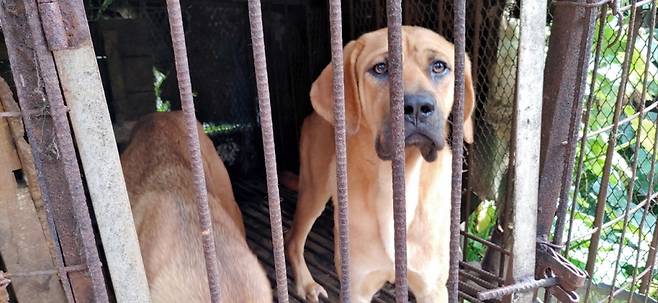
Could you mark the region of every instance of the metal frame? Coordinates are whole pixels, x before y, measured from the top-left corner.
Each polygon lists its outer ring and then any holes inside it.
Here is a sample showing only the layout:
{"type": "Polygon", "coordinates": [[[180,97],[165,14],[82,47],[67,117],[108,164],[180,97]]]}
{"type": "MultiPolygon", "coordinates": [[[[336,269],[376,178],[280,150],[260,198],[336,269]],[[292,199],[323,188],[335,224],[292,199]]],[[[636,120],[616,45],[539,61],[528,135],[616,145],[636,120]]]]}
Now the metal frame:
{"type": "MultiPolygon", "coordinates": [[[[629,64],[638,30],[637,7],[651,3],[651,24],[655,27],[656,1],[633,0],[631,5],[620,7],[615,0],[555,0],[554,23],[546,69],[543,69],[545,4],[529,6],[525,0],[520,6],[521,34],[517,73],[530,74],[534,77],[517,77],[513,149],[515,154],[510,157],[514,193],[508,196],[515,225],[511,249],[459,230],[462,194],[464,80],[466,33],[466,0],[455,0],[452,7],[454,11],[455,77],[451,146],[453,150],[452,169],[450,264],[448,287],[450,303],[466,299],[472,302],[497,299],[514,294],[515,301],[530,302],[533,298],[532,289],[547,288],[546,303],[553,295],[565,303],[579,301],[574,291],[584,283],[586,274],[574,267],[555,251],[560,247],[566,222],[570,222],[565,254],[569,254],[569,244],[589,236],[591,243],[587,271],[594,271],[601,232],[618,221],[623,224],[622,241],[626,236],[630,216],[642,210],[640,233],[657,194],[650,191],[646,199],[634,208],[627,204],[622,216],[604,223],[604,213],[616,136],[620,125],[642,118],[658,104],[642,104],[635,115],[622,120],[621,113],[626,85],[620,86],[612,125],[578,136],[587,70],[596,14],[601,10],[600,31],[610,8],[615,16],[630,10],[630,31],[621,79],[624,84],[629,77],[629,64]],[[574,166],[576,144],[609,129],[610,133],[601,190],[598,194],[595,227],[584,235],[571,235],[576,196],[572,198],[571,219],[567,221],[569,190],[573,170],[582,171],[584,158],[582,149],[574,166]],[[494,275],[463,262],[460,249],[461,237],[487,245],[500,253],[502,266],[508,257],[512,265],[508,277],[494,275]],[[557,213],[555,237],[550,242],[549,235],[557,213]],[[578,42],[565,49],[561,42],[574,40],[578,42]],[[541,153],[539,142],[540,120],[542,124],[541,153]],[[542,83],[545,101],[541,109],[542,83]],[[568,63],[563,62],[567,53],[571,56],[568,63]]],[[[83,185],[67,117],[68,112],[60,86],[68,76],[54,65],[65,57],[62,51],[81,48],[90,39],[85,17],[79,19],[83,1],[75,1],[70,5],[30,0],[7,0],[0,13],[15,78],[22,80],[17,92],[39,175],[39,182],[49,214],[49,225],[59,251],[57,270],[70,303],[93,298],[97,302],[107,302],[108,298],[83,189],[83,185]],[[19,25],[26,26],[30,36],[23,34],[19,25]]],[[[409,294],[407,278],[402,59],[402,0],[387,0],[391,113],[394,154],[392,164],[395,253],[396,302],[407,302],[409,294]]],[[[269,212],[278,302],[288,302],[283,233],[261,8],[260,0],[248,0],[249,15],[267,180],[269,212]]],[[[219,281],[221,267],[216,256],[194,110],[180,4],[179,0],[166,0],[182,106],[185,114],[188,147],[192,158],[196,199],[202,230],[201,234],[212,303],[221,301],[219,281]]],[[[341,0],[331,0],[329,5],[334,92],[334,100],[339,248],[341,256],[340,295],[342,302],[350,302],[349,243],[344,89],[343,85],[342,14],[341,0]]],[[[143,298],[148,297],[143,269],[137,268],[121,278],[133,285],[113,280],[119,302],[128,299],[119,289],[125,287],[143,298]]],[[[652,240],[651,249],[644,271],[633,274],[633,285],[641,280],[640,291],[645,291],[656,261],[657,228],[652,240]]],[[[585,125],[592,107],[593,81],[585,107],[585,125]]],[[[594,77],[600,61],[601,45],[599,41],[594,58],[594,77]]],[[[607,298],[608,303],[622,291],[613,284],[607,298]]],[[[633,159],[631,180],[636,178],[638,159],[637,152],[633,159]]],[[[643,79],[642,101],[646,95],[648,66],[643,79]]],[[[617,252],[614,275],[619,273],[621,248],[617,252]]],[[[113,261],[108,257],[112,277],[125,270],[113,270],[113,261]]],[[[651,164],[652,188],[657,142],[651,164]]],[[[634,191],[631,184],[627,193],[629,201],[634,191]]],[[[576,193],[581,181],[578,174],[575,181],[576,193]]],[[[651,56],[652,35],[646,57],[651,56]]],[[[635,261],[636,268],[641,259],[638,252],[635,261]]],[[[136,261],[134,252],[130,252],[130,261],[136,261]]],[[[636,139],[635,151],[641,143],[636,139]]],[[[0,116],[18,115],[12,112],[0,116]]]]}

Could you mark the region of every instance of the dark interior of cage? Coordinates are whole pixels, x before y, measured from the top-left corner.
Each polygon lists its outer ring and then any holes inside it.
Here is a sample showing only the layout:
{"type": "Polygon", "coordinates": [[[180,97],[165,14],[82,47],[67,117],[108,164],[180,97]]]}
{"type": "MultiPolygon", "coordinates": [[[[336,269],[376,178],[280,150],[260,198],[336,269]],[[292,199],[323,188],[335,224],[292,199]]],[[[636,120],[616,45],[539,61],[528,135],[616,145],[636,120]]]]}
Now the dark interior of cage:
{"type": "MultiPolygon", "coordinates": [[[[261,261],[274,285],[274,269],[257,95],[246,1],[182,0],[186,39],[197,118],[213,141],[230,174],[236,198],[242,210],[249,244],[261,261]]],[[[499,0],[467,1],[467,20],[466,49],[471,61],[477,95],[475,116],[477,145],[465,146],[462,218],[465,230],[460,295],[474,303],[478,291],[503,285],[505,280],[505,256],[501,234],[494,235],[497,245],[487,253],[473,253],[473,245],[488,246],[491,230],[476,234],[469,232],[468,218],[483,200],[495,200],[500,211],[504,210],[507,157],[510,123],[499,123],[513,101],[515,70],[492,69],[496,60],[515,55],[511,45],[518,36],[518,31],[501,31],[501,20],[519,18],[515,2],[499,0]],[[475,167],[480,174],[474,179],[470,173],[475,167]],[[485,270],[480,269],[483,258],[485,270]]],[[[120,151],[128,140],[131,127],[136,120],[149,112],[180,109],[166,9],[163,1],[122,1],[108,9],[88,8],[90,27],[108,104],[120,151]]],[[[271,102],[274,124],[277,166],[281,176],[297,174],[299,163],[298,143],[302,121],[312,110],[309,98],[310,85],[330,61],[328,8],[325,1],[283,0],[264,0],[262,6],[271,102]]],[[[327,209],[315,224],[306,246],[305,257],[315,278],[328,291],[330,303],[337,300],[340,287],[334,265],[333,219],[332,206],[328,202],[327,209]]],[[[365,33],[386,26],[386,6],[383,0],[343,0],[343,36],[345,43],[365,33]]],[[[403,24],[429,27],[452,41],[453,19],[451,1],[441,0],[423,1],[403,1],[403,24]]],[[[280,179],[283,226],[285,232],[290,226],[296,203],[296,193],[285,186],[280,179]]],[[[372,299],[376,302],[394,302],[394,290],[390,284],[372,299]]],[[[288,270],[291,301],[298,301],[290,275],[288,270]]],[[[11,81],[9,69],[3,67],[2,76],[11,81]]]]}

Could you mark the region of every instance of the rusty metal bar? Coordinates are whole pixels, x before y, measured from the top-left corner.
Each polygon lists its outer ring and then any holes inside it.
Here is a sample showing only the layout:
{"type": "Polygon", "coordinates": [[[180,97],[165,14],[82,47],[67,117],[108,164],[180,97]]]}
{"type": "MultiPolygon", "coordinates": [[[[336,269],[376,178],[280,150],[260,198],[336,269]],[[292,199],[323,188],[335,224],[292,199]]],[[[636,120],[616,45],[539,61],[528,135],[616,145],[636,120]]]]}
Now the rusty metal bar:
{"type": "MultiPolygon", "coordinates": [[[[644,110],[639,111],[632,115],[627,117],[627,118],[621,120],[616,124],[619,126],[623,125],[630,122],[638,117],[647,113],[658,107],[658,101],[656,101],[651,104],[643,109],[644,110]]],[[[609,125],[604,127],[603,127],[596,130],[590,133],[586,136],[582,135],[583,138],[588,139],[593,137],[599,134],[603,133],[612,129],[613,125],[609,125]]]]}
{"type": "MultiPolygon", "coordinates": [[[[578,236],[571,239],[572,242],[577,242],[585,239],[593,234],[598,231],[602,231],[612,226],[618,222],[623,220],[625,216],[621,216],[607,222],[599,227],[594,228],[578,236]]],[[[652,193],[652,195],[646,198],[631,209],[629,210],[629,214],[633,214],[643,207],[646,207],[650,202],[652,200],[658,197],[658,193],[652,193]]]]}
{"type": "MultiPolygon", "coordinates": [[[[596,86],[596,82],[601,55],[602,45],[602,39],[605,27],[608,12],[607,7],[603,7],[599,21],[598,39],[594,58],[594,62],[591,81],[589,87],[589,92],[583,119],[583,125],[589,125],[590,114],[594,98],[594,91],[596,86]]],[[[579,138],[580,142],[580,150],[577,162],[578,164],[576,179],[574,183],[574,192],[572,198],[572,203],[570,211],[569,227],[567,233],[567,238],[564,251],[565,257],[569,255],[575,213],[582,174],[583,167],[585,158],[584,157],[585,149],[583,147],[586,141],[588,134],[588,127],[584,127],[582,136],[579,138]]]]}
{"type": "Polygon", "coordinates": [[[449,273],[447,285],[448,291],[448,302],[455,303],[459,302],[459,263],[462,259],[462,253],[460,249],[460,230],[462,187],[463,145],[464,138],[463,133],[464,122],[465,72],[466,18],[466,0],[455,0],[453,9],[454,15],[453,23],[454,41],[454,59],[455,63],[454,72],[454,99],[451,114],[452,119],[451,136],[452,164],[452,177],[450,223],[450,252],[449,273]]]}
{"type": "Polygon", "coordinates": [[[209,288],[212,303],[220,303],[220,283],[219,264],[217,258],[211,217],[208,202],[208,196],[200,150],[197,123],[192,95],[191,84],[183,26],[181,9],[179,0],[167,0],[167,9],[175,60],[176,73],[187,134],[186,138],[188,150],[190,154],[193,174],[193,181],[198,212],[201,229],[201,235],[209,288]]]}
{"type": "MultiPolygon", "coordinates": [[[[108,302],[108,297],[83,188],[78,165],[53,59],[47,47],[37,9],[36,2],[29,0],[12,0],[4,2],[0,9],[1,21],[14,79],[20,79],[17,84],[17,91],[22,111],[33,113],[24,117],[26,132],[30,141],[37,171],[39,184],[47,211],[49,224],[54,221],[57,232],[66,264],[86,264],[88,268],[86,272],[72,272],[68,274],[75,300],[82,302],[108,302]]],[[[59,272],[65,272],[59,265],[59,272]]]]}
{"type": "MultiPolygon", "coordinates": [[[[631,202],[633,197],[635,182],[637,175],[637,169],[640,145],[641,141],[642,128],[641,125],[637,128],[635,136],[636,136],[634,150],[635,152],[633,156],[631,178],[628,187],[628,192],[626,197],[627,201],[623,217],[623,224],[621,237],[614,268],[613,273],[612,283],[608,297],[608,302],[611,303],[614,296],[613,292],[615,288],[617,275],[619,274],[619,270],[620,260],[628,226],[628,221],[630,216],[631,202]]],[[[644,72],[643,80],[644,86],[642,92],[642,101],[646,95],[646,92],[648,69],[647,65],[644,72]]],[[[640,102],[640,116],[637,118],[641,121],[644,116],[643,112],[645,106],[645,102],[640,102]]],[[[651,50],[651,39],[650,37],[648,49],[651,50]]],[[[647,51],[649,57],[652,51],[647,51]]],[[[639,260],[639,249],[637,253],[639,260]]],[[[651,178],[651,183],[654,183],[651,178]]]]}
{"type": "MultiPolygon", "coordinates": [[[[646,206],[644,210],[638,230],[638,235],[641,242],[642,234],[647,215],[652,206],[650,198],[653,190],[655,169],[656,155],[658,152],[658,131],[654,137],[654,138],[653,154],[651,160],[649,178],[648,196],[646,206]]],[[[641,281],[649,280],[650,282],[651,277],[645,280],[644,275],[638,277],[637,272],[634,271],[630,288],[631,295],[629,296],[628,303],[630,303],[634,294],[633,289],[638,278],[643,280],[641,281]]],[[[652,0],[650,26],[651,29],[655,28],[656,22],[656,14],[658,5],[652,0]]],[[[647,80],[649,72],[647,64],[644,71],[643,89],[641,97],[641,101],[646,98],[647,80]]],[[[647,43],[647,53],[646,62],[649,62],[652,55],[651,51],[653,44],[653,35],[649,35],[649,40],[647,43]]],[[[637,251],[635,263],[635,268],[638,268],[640,257],[640,250],[637,251]]],[[[647,263],[646,269],[651,269],[652,265],[647,263]]],[[[658,121],[654,125],[654,127],[658,128],[658,121]]],[[[658,226],[653,227],[658,231],[658,226]]],[[[636,141],[640,141],[639,135],[636,141]]],[[[643,291],[642,287],[640,287],[640,291],[643,291]]],[[[654,104],[658,104],[658,102],[654,102],[654,104]]],[[[648,230],[652,230],[650,226],[648,230]]]]}
{"type": "Polygon", "coordinates": [[[633,8],[637,8],[643,5],[650,3],[655,2],[655,0],[640,0],[642,1],[637,1],[636,3],[620,7],[618,11],[623,12],[629,10],[633,8]]]}
{"type": "MultiPolygon", "coordinates": [[[[70,192],[73,212],[80,234],[84,249],[84,254],[92,284],[92,291],[97,302],[107,302],[107,292],[96,245],[91,219],[86,203],[86,198],[72,138],[63,98],[52,55],[48,50],[42,35],[40,20],[34,15],[28,15],[27,21],[34,39],[34,50],[38,61],[40,77],[43,82],[43,88],[46,95],[54,130],[54,134],[58,143],[58,148],[57,152],[63,163],[64,177],[70,192]]],[[[33,3],[25,1],[26,8],[33,3]]]]}
{"type": "MultiPolygon", "coordinates": [[[[30,187],[39,186],[38,172],[34,166],[34,158],[30,146],[24,139],[25,133],[22,115],[27,113],[21,111],[14,98],[13,93],[4,79],[0,78],[0,105],[9,112],[17,113],[17,116],[7,118],[8,124],[18,149],[19,158],[23,164],[32,165],[32,169],[23,169],[30,187]],[[30,148],[21,152],[20,149],[30,148]],[[21,147],[24,144],[28,145],[21,147]],[[23,142],[16,142],[18,140],[23,142]]],[[[30,188],[30,195],[34,201],[39,200],[43,207],[44,212],[39,215],[43,231],[47,239],[52,245],[49,249],[56,269],[55,272],[61,281],[67,302],[74,302],[74,299],[62,252],[52,214],[51,204],[43,204],[42,193],[38,188],[30,188]],[[40,217],[45,215],[45,219],[40,217]]]]}
{"type": "Polygon", "coordinates": [[[481,292],[478,295],[478,299],[484,301],[486,300],[499,299],[507,295],[512,294],[519,292],[527,292],[538,288],[554,286],[558,284],[558,278],[554,277],[537,280],[533,280],[525,282],[516,283],[512,285],[501,287],[499,288],[481,292]]]}
{"type": "MultiPolygon", "coordinates": [[[[514,152],[517,156],[513,169],[515,176],[522,176],[513,180],[513,228],[512,266],[511,273],[513,279],[516,283],[534,280],[535,271],[536,241],[536,236],[539,232],[537,220],[544,213],[538,207],[538,196],[540,165],[540,132],[542,120],[542,90],[544,66],[545,24],[547,9],[545,0],[533,3],[522,1],[520,9],[520,32],[518,57],[516,91],[514,111],[514,119],[516,123],[514,152]]],[[[534,293],[529,292],[516,292],[511,299],[515,302],[532,302],[534,293]]],[[[547,206],[542,203],[542,207],[547,206]]]]}
{"type": "Polygon", "coordinates": [[[408,302],[407,262],[406,239],[407,234],[406,223],[405,183],[404,122],[403,86],[402,41],[402,15],[401,0],[387,0],[388,42],[389,82],[390,95],[392,140],[394,154],[392,160],[393,197],[394,219],[395,265],[395,295],[397,303],[408,302]]]}
{"type": "Polygon", "coordinates": [[[573,1],[576,7],[556,6],[553,15],[553,22],[544,72],[545,82],[543,94],[545,101],[542,106],[540,175],[537,237],[547,242],[556,212],[558,201],[561,206],[558,228],[561,234],[565,223],[567,197],[574,164],[573,157],[575,150],[582,109],[582,104],[585,91],[595,22],[598,11],[598,7],[581,7],[593,2],[585,0],[573,1]]]}
{"type": "Polygon", "coordinates": [[[251,34],[256,80],[259,102],[260,117],[266,172],[270,221],[272,233],[272,241],[276,276],[277,292],[277,297],[279,302],[285,303],[289,300],[288,295],[283,236],[281,211],[274,140],[267,69],[264,37],[262,19],[261,5],[260,0],[249,0],[248,5],[251,34]]]}
{"type": "Polygon", "coordinates": [[[74,15],[78,23],[74,29],[62,28],[63,32],[53,31],[50,36],[45,36],[60,41],[76,37],[78,43],[65,49],[51,49],[53,54],[61,87],[68,106],[70,122],[75,135],[78,150],[104,250],[106,263],[109,270],[115,297],[118,302],[140,302],[149,301],[149,290],[131,210],[129,199],[122,171],[107,104],[86,18],[82,0],[61,2],[39,2],[43,6],[56,6],[61,14],[50,16],[41,15],[41,23],[48,24],[47,18],[60,18],[74,15]]]}
{"type": "Polygon", "coordinates": [[[503,279],[491,273],[476,267],[465,262],[460,262],[458,266],[462,267],[467,270],[472,271],[476,273],[481,276],[485,277],[494,281],[500,284],[504,283],[503,279]]]}
{"type": "MultiPolygon", "coordinates": [[[[648,258],[645,267],[650,269],[650,273],[654,271],[656,260],[656,254],[658,250],[658,226],[654,227],[654,232],[650,246],[649,245],[648,258]]],[[[640,288],[640,291],[645,293],[648,292],[650,284],[652,278],[650,274],[649,276],[643,278],[640,288]]],[[[652,161],[652,173],[655,168],[655,161],[652,161]]],[[[658,145],[654,144],[654,147],[658,147],[658,145]]],[[[656,123],[657,128],[658,127],[658,123],[656,123]]],[[[655,138],[658,139],[658,137],[655,138]]],[[[655,154],[655,148],[654,151],[655,154]]]]}
{"type": "MultiPolygon", "coordinates": [[[[649,248],[647,264],[646,267],[650,269],[650,273],[654,271],[656,262],[656,254],[658,251],[658,226],[655,226],[652,241],[649,248]]],[[[640,288],[640,292],[648,293],[650,285],[652,279],[652,275],[648,275],[643,278],[640,288]]],[[[644,303],[647,303],[647,298],[645,298],[644,303]]]]}
{"type": "Polygon", "coordinates": [[[330,16],[331,49],[332,57],[333,79],[334,116],[336,160],[337,193],[339,244],[340,266],[340,296],[341,302],[350,303],[349,246],[348,196],[346,135],[345,116],[344,81],[344,66],[342,32],[341,0],[331,0],[329,4],[330,16]]]}
{"type": "MultiPolygon", "coordinates": [[[[622,69],[622,75],[620,83],[625,85],[620,85],[613,118],[613,127],[609,136],[608,144],[606,154],[606,159],[604,165],[604,171],[601,183],[601,188],[598,194],[594,225],[599,229],[592,235],[591,239],[586,267],[587,272],[591,273],[593,272],[598,252],[599,242],[601,234],[601,228],[604,218],[603,216],[607,199],[607,190],[609,182],[613,155],[616,142],[616,136],[618,129],[618,125],[625,94],[626,85],[629,75],[629,61],[634,50],[633,46],[637,35],[637,31],[633,30],[635,28],[636,14],[636,10],[632,10],[630,18],[629,27],[631,30],[631,37],[627,42],[622,69]]],[[[587,286],[588,291],[585,297],[585,303],[587,303],[589,298],[589,290],[591,286],[591,279],[587,286]]],[[[633,0],[634,5],[638,0],[633,0]]]]}
{"type": "Polygon", "coordinates": [[[475,275],[473,275],[462,270],[461,272],[460,270],[460,278],[462,277],[465,279],[470,280],[474,282],[482,287],[489,289],[492,289],[497,287],[497,285],[487,281],[475,275]]]}
{"type": "Polygon", "coordinates": [[[511,251],[507,250],[499,245],[469,233],[462,231],[460,231],[460,235],[464,236],[464,239],[471,239],[482,244],[487,246],[502,253],[506,255],[511,255],[511,251]]]}

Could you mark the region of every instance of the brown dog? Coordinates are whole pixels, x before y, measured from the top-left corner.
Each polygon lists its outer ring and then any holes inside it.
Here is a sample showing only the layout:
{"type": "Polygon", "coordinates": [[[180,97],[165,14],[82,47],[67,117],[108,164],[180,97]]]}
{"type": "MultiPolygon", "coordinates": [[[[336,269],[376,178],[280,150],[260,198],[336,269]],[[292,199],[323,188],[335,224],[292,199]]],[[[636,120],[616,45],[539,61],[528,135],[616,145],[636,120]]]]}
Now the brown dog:
{"type": "MultiPolygon", "coordinates": [[[[419,302],[447,302],[447,282],[449,263],[449,237],[452,152],[447,145],[448,119],[453,103],[454,75],[454,46],[442,37],[428,29],[404,26],[402,30],[406,160],[405,171],[406,191],[408,276],[410,288],[419,302]]],[[[347,131],[347,156],[348,176],[351,297],[353,302],[369,302],[374,294],[387,282],[394,282],[394,239],[391,162],[392,152],[390,132],[390,113],[387,64],[387,30],[383,29],[364,35],[344,47],[345,98],[347,131]]],[[[297,292],[308,301],[317,301],[319,295],[327,296],[326,291],[312,279],[303,255],[306,238],[315,220],[321,213],[329,197],[336,197],[335,159],[333,126],[332,69],[330,64],[312,85],[310,95],[314,111],[304,122],[301,137],[301,161],[298,203],[292,228],[287,237],[287,253],[295,276],[297,292]]],[[[464,136],[467,143],[472,141],[473,124],[470,118],[475,102],[468,57],[465,72],[464,136]]],[[[336,269],[340,270],[339,254],[335,257],[336,269]]],[[[338,253],[338,235],[334,246],[338,253]]]]}
{"type": "MultiPolygon", "coordinates": [[[[140,120],[135,127],[129,144],[121,157],[123,169],[150,288],[152,302],[210,302],[201,237],[201,231],[196,207],[190,156],[187,150],[186,132],[182,112],[151,114],[140,120]]],[[[220,270],[220,287],[223,302],[272,302],[271,287],[263,269],[247,245],[240,210],[235,202],[228,174],[211,141],[204,133],[202,127],[197,124],[215,240],[220,270]]]]}

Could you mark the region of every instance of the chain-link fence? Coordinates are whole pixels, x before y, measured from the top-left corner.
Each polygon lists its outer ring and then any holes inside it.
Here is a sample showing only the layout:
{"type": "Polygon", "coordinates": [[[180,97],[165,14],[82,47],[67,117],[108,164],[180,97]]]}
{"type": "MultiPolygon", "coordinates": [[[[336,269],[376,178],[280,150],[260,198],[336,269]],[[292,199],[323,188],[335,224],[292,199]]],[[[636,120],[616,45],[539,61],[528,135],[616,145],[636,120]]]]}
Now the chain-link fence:
{"type": "MultiPolygon", "coordinates": [[[[656,301],[658,294],[658,276],[653,266],[658,239],[655,171],[658,113],[658,50],[655,1],[612,1],[614,7],[600,6],[588,75],[585,102],[570,198],[565,253],[572,262],[590,273],[592,285],[587,287],[586,300],[602,300],[611,295],[624,298],[637,290],[656,301]]],[[[468,147],[463,215],[465,221],[464,266],[476,271],[483,258],[485,270],[496,273],[498,285],[504,284],[506,260],[500,256],[509,255],[506,238],[509,194],[506,184],[511,177],[508,173],[514,102],[519,31],[518,1],[510,0],[467,0],[467,51],[471,60],[477,94],[475,144],[468,147]],[[492,235],[500,253],[487,252],[487,241],[492,235]]],[[[261,148],[252,144],[259,141],[255,94],[245,4],[240,2],[184,1],[184,12],[194,88],[198,89],[197,100],[204,111],[200,118],[220,128],[219,140],[226,144],[218,147],[224,158],[234,159],[235,163],[260,162],[261,148]]],[[[297,141],[302,119],[309,113],[308,90],[312,81],[329,60],[327,14],[324,2],[264,1],[268,61],[275,85],[271,85],[278,154],[286,169],[297,170],[297,141]],[[300,49],[290,45],[304,45],[300,49]]],[[[155,67],[166,74],[171,71],[172,58],[166,13],[163,3],[155,1],[127,1],[127,8],[120,11],[122,17],[141,18],[149,29],[155,67]]],[[[431,28],[452,41],[452,0],[405,0],[403,4],[403,23],[431,28]]],[[[343,0],[345,42],[386,25],[386,2],[382,0],[343,0]]],[[[175,90],[168,92],[165,84],[163,97],[175,100],[175,90]]],[[[101,1],[93,10],[97,13],[104,8],[101,1]]],[[[551,22],[547,19],[547,34],[551,22]]]]}
{"type": "Polygon", "coordinates": [[[595,29],[593,53],[588,74],[588,88],[577,154],[572,191],[572,201],[566,248],[565,252],[571,261],[588,271],[591,276],[592,285],[587,287],[586,299],[595,302],[607,300],[608,296],[630,300],[630,293],[640,291],[634,300],[642,300],[645,295],[655,301],[658,297],[658,278],[653,267],[657,237],[656,220],[658,210],[655,206],[656,186],[655,178],[657,105],[656,98],[658,94],[658,50],[656,42],[656,1],[620,1],[614,9],[603,7],[595,29]]]}

